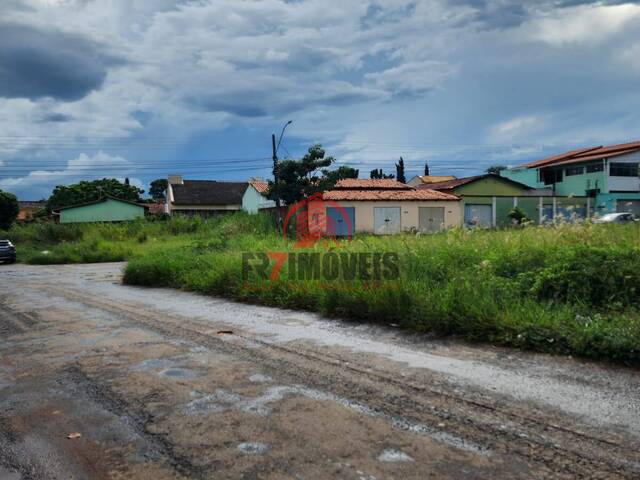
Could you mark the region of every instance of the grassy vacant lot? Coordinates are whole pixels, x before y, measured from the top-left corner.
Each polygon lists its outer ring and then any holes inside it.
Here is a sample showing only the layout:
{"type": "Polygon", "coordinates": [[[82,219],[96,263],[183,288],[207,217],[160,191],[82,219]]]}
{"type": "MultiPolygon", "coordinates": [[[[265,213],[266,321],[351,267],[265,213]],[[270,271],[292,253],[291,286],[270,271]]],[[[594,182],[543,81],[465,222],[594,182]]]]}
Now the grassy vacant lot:
{"type": "MultiPolygon", "coordinates": [[[[285,265],[281,278],[275,281],[252,278],[247,282],[242,278],[242,252],[293,251],[293,242],[282,240],[267,217],[238,215],[207,221],[176,219],[167,222],[75,227],[55,226],[26,226],[8,232],[29,263],[128,260],[124,281],[131,284],[179,288],[251,302],[310,310],[354,320],[394,323],[413,331],[462,336],[468,339],[549,352],[567,353],[640,365],[640,231],[638,226],[570,225],[543,228],[537,227],[501,231],[461,230],[426,236],[405,235],[390,237],[363,236],[342,243],[339,252],[397,252],[400,257],[400,279],[375,282],[359,280],[341,281],[288,281],[285,265]],[[44,246],[51,250],[49,254],[35,253],[44,246]]],[[[318,244],[309,251],[326,251],[318,244]]]]}

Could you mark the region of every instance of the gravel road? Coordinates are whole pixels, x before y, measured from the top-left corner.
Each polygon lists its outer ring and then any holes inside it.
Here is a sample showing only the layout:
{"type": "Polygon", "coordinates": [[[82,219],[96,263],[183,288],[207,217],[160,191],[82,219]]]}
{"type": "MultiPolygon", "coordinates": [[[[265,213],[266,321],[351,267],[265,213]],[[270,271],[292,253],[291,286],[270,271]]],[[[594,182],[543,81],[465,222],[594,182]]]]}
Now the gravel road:
{"type": "Polygon", "coordinates": [[[49,266],[0,265],[0,480],[134,478],[160,480],[166,478],[281,479],[568,478],[640,478],[640,373],[636,370],[577,360],[425,338],[384,327],[347,323],[307,313],[241,304],[172,290],[138,288],[121,285],[121,264],[49,266]]]}

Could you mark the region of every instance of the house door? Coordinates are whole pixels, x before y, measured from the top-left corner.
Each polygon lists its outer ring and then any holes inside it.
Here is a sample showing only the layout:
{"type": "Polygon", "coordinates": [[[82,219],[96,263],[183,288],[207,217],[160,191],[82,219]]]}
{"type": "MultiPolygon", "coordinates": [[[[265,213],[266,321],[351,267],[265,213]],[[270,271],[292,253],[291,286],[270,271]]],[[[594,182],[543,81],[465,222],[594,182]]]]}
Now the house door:
{"type": "Polygon", "coordinates": [[[355,231],[355,207],[343,207],[339,208],[335,207],[326,207],[326,217],[327,221],[326,228],[327,235],[339,237],[343,237],[352,236],[355,231]]]}
{"type": "Polygon", "coordinates": [[[474,204],[465,204],[464,222],[466,226],[473,226],[492,227],[492,205],[474,204]]]}
{"type": "Polygon", "coordinates": [[[374,207],[374,232],[377,234],[390,234],[399,233],[401,229],[401,211],[400,207],[374,207]]]}
{"type": "Polygon", "coordinates": [[[444,227],[444,207],[419,207],[419,230],[425,232],[436,232],[440,230],[444,227]]]}

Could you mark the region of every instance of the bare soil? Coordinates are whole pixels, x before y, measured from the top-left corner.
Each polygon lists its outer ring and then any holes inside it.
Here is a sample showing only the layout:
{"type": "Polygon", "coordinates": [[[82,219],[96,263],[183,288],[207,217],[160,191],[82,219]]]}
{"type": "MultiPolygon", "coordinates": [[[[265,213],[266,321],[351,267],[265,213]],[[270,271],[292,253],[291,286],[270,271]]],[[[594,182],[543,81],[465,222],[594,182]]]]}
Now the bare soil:
{"type": "Polygon", "coordinates": [[[182,478],[275,479],[580,478],[640,478],[640,373],[635,370],[589,362],[439,340],[401,333],[392,328],[350,324],[312,314],[246,305],[169,290],[128,287],[120,284],[121,264],[37,267],[0,264],[0,480],[33,479],[182,478]]]}

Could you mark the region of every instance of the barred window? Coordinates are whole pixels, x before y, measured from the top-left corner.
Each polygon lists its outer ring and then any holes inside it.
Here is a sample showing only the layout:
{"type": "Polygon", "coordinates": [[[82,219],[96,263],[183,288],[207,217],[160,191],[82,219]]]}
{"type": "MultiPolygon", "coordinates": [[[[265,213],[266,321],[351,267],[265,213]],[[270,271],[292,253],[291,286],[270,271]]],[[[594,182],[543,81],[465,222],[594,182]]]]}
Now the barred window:
{"type": "Polygon", "coordinates": [[[580,166],[578,167],[573,167],[567,168],[565,173],[566,175],[567,176],[580,175],[584,173],[584,167],[580,166]]]}
{"type": "Polygon", "coordinates": [[[604,167],[603,163],[597,163],[593,164],[587,165],[586,169],[587,173],[601,172],[604,171],[604,167]]]}
{"type": "Polygon", "coordinates": [[[639,163],[626,163],[612,162],[610,165],[610,176],[633,177],[637,177],[639,172],[639,163]]]}

